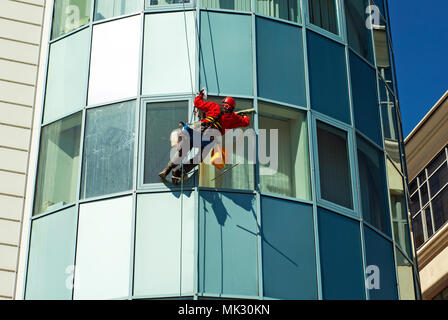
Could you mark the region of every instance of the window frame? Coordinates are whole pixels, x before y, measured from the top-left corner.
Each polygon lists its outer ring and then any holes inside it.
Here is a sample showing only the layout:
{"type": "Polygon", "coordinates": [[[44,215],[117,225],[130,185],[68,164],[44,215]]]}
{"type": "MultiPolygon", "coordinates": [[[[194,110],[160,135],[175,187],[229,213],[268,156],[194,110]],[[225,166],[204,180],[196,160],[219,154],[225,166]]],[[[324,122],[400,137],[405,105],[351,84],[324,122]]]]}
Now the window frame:
{"type": "MultiPolygon", "coordinates": [[[[139,130],[137,131],[138,139],[138,148],[139,152],[137,168],[138,172],[137,183],[137,190],[152,191],[169,191],[185,189],[193,189],[192,186],[182,186],[180,183],[179,186],[175,186],[161,182],[153,183],[145,183],[144,179],[145,173],[145,164],[146,154],[145,150],[146,142],[146,120],[147,122],[146,111],[147,105],[153,103],[182,102],[187,103],[187,113],[190,117],[193,111],[193,100],[191,95],[182,95],[184,96],[179,96],[167,98],[161,98],[157,97],[151,98],[141,98],[140,105],[136,107],[140,108],[139,123],[139,130]]],[[[195,180],[194,186],[198,185],[195,180]]],[[[182,122],[182,119],[178,120],[182,122]]],[[[160,168],[161,171],[164,168],[160,168]]]]}
{"type": "Polygon", "coordinates": [[[150,12],[159,11],[179,10],[190,9],[196,9],[197,5],[197,3],[198,5],[200,0],[188,0],[191,2],[187,3],[184,3],[166,4],[155,5],[147,4],[150,0],[144,0],[143,7],[144,12],[152,11],[150,12]]]}
{"type": "Polygon", "coordinates": [[[316,192],[316,203],[323,208],[343,214],[352,218],[360,219],[359,210],[358,192],[356,178],[356,166],[354,150],[354,134],[352,128],[348,125],[326,116],[314,112],[308,116],[311,116],[312,136],[313,134],[312,143],[312,147],[314,155],[314,181],[316,192]],[[352,202],[353,208],[351,209],[322,198],[320,182],[320,170],[318,146],[317,127],[317,123],[318,121],[342,131],[344,131],[347,135],[347,153],[349,169],[352,194],[352,202]]]}
{"type": "Polygon", "coordinates": [[[346,38],[345,17],[343,10],[342,0],[335,0],[336,11],[336,15],[338,30],[338,34],[335,34],[329,31],[311,23],[310,18],[310,14],[309,0],[302,0],[302,10],[306,11],[304,24],[307,28],[325,36],[338,42],[344,42],[346,38]]]}

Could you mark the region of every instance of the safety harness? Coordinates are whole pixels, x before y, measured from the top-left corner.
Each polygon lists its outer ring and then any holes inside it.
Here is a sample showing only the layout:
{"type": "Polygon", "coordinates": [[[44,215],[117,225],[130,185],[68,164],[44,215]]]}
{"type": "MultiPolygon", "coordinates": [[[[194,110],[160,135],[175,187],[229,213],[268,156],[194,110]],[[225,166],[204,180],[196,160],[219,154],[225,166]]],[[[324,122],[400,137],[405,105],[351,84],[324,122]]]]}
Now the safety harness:
{"type": "Polygon", "coordinates": [[[227,109],[220,105],[220,114],[216,117],[209,116],[204,118],[205,122],[204,120],[202,123],[204,130],[209,128],[212,127],[220,131],[221,133],[222,129],[221,118],[224,114],[228,113],[232,113],[233,111],[227,109]]]}

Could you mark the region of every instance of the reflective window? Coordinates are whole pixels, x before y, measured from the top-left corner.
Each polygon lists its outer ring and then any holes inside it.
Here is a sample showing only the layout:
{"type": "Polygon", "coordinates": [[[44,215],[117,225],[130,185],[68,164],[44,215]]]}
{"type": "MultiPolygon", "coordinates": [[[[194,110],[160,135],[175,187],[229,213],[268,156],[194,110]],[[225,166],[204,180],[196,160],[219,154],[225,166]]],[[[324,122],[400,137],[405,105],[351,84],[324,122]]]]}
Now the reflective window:
{"type": "Polygon", "coordinates": [[[320,208],[318,208],[319,246],[321,264],[323,299],[328,300],[365,300],[365,295],[364,277],[360,229],[359,222],[320,208]]]}
{"type": "Polygon", "coordinates": [[[138,87],[139,54],[140,50],[141,19],[140,15],[106,23],[99,24],[94,26],[93,31],[91,60],[88,103],[91,105],[115,101],[136,96],[138,87]]]}
{"type": "Polygon", "coordinates": [[[228,0],[224,1],[220,0],[201,0],[201,7],[204,8],[213,8],[230,10],[245,11],[251,11],[251,0],[228,0]]]}
{"type": "Polygon", "coordinates": [[[369,5],[369,0],[345,0],[345,11],[347,23],[347,27],[348,39],[349,44],[355,51],[368,60],[372,62],[373,60],[373,52],[372,43],[371,30],[366,27],[366,21],[367,17],[366,13],[366,9],[369,5]]]}
{"type": "MultiPolygon", "coordinates": [[[[215,166],[202,163],[200,167],[200,171],[199,182],[200,186],[208,187],[249,190],[253,190],[254,186],[255,154],[255,136],[254,129],[253,104],[251,100],[235,99],[236,103],[235,113],[246,110],[246,114],[250,119],[250,127],[238,129],[226,133],[223,137],[222,142],[227,153],[231,155],[231,161],[229,170],[218,170],[215,166]],[[233,151],[228,149],[227,143],[233,147],[233,151]]],[[[209,101],[220,103],[223,98],[209,97],[209,101]]],[[[210,157],[211,153],[207,156],[210,157]]]]}
{"type": "Polygon", "coordinates": [[[221,95],[234,95],[253,96],[253,70],[252,33],[251,16],[245,15],[206,11],[201,11],[200,38],[201,43],[200,54],[200,78],[201,88],[206,87],[210,93],[221,95]]]}
{"type": "Polygon", "coordinates": [[[82,174],[83,180],[82,184],[81,197],[86,198],[115,193],[132,189],[134,161],[135,125],[136,121],[135,116],[135,101],[88,110],[85,132],[85,137],[83,167],[82,174]]]}
{"type": "Polygon", "coordinates": [[[263,140],[259,131],[259,150],[266,150],[265,154],[271,158],[271,162],[266,164],[260,163],[260,189],[264,192],[274,193],[307,200],[311,200],[310,172],[307,123],[306,113],[290,108],[286,108],[263,102],[259,102],[259,130],[266,130],[263,140]],[[278,140],[276,141],[270,138],[275,129],[278,133],[278,140]],[[277,155],[276,167],[272,160],[277,155]]]}
{"type": "Polygon", "coordinates": [[[309,75],[310,83],[311,108],[351,125],[351,118],[349,102],[346,56],[344,47],[334,41],[310,31],[307,32],[308,44],[307,42],[308,52],[309,75]]]}
{"type": "Polygon", "coordinates": [[[303,58],[302,29],[294,25],[282,23],[261,17],[256,17],[257,38],[256,42],[257,50],[257,80],[258,96],[269,99],[286,103],[306,107],[305,71],[305,67],[303,58]]]}
{"type": "Polygon", "coordinates": [[[299,23],[301,22],[301,17],[300,0],[256,0],[256,13],[287,20],[299,23]]]}
{"type": "Polygon", "coordinates": [[[256,216],[254,215],[256,203],[254,196],[245,194],[201,191],[199,201],[198,241],[199,261],[197,261],[198,269],[198,294],[228,295],[247,296],[257,296],[259,292],[258,266],[258,242],[257,235],[259,231],[256,216]]]}
{"type": "Polygon", "coordinates": [[[387,27],[384,23],[380,25],[375,25],[373,31],[374,42],[375,48],[375,55],[377,67],[382,77],[392,86],[392,75],[391,58],[389,38],[387,32],[387,27]]]}
{"type": "Polygon", "coordinates": [[[194,239],[195,229],[195,197],[192,191],[184,191],[181,195],[177,192],[154,193],[138,195],[137,202],[135,248],[134,295],[139,296],[157,295],[176,296],[180,293],[185,295],[193,292],[195,258],[194,249],[195,243],[194,239]]]}
{"type": "Polygon", "coordinates": [[[308,0],[309,17],[310,23],[311,23],[334,34],[339,34],[338,17],[337,9],[336,0],[308,0]]]}
{"type": "Polygon", "coordinates": [[[143,10],[143,0],[128,0],[124,1],[120,0],[96,0],[95,7],[94,20],[100,20],[136,12],[143,10]]]}
{"type": "Polygon", "coordinates": [[[376,274],[377,277],[373,276],[366,279],[366,283],[368,283],[368,292],[370,300],[397,300],[398,298],[396,272],[396,267],[394,261],[394,249],[392,243],[368,227],[364,226],[364,232],[366,264],[366,274],[376,274]],[[373,266],[373,269],[368,268],[373,266]]]}
{"type": "Polygon", "coordinates": [[[77,219],[77,208],[73,206],[69,208],[33,221],[30,243],[30,249],[28,262],[25,300],[71,300],[72,296],[71,286],[67,286],[68,273],[73,271],[75,260],[76,231],[77,219]]]}
{"type": "Polygon", "coordinates": [[[78,180],[81,125],[82,114],[80,113],[74,115],[46,126],[42,130],[41,143],[39,155],[38,175],[36,187],[36,195],[34,207],[34,215],[59,208],[67,204],[75,202],[77,196],[78,180]]]}
{"type": "Polygon", "coordinates": [[[347,143],[348,136],[347,132],[341,130],[318,121],[317,126],[318,151],[319,165],[320,188],[321,198],[345,207],[353,209],[351,177],[347,143]]]}
{"type": "Polygon", "coordinates": [[[445,188],[432,202],[432,207],[434,219],[434,225],[436,232],[448,221],[448,188],[445,188]]]}
{"type": "Polygon", "coordinates": [[[313,221],[312,206],[299,203],[265,197],[261,197],[263,231],[261,237],[262,243],[263,287],[264,297],[282,299],[313,300],[317,299],[317,285],[315,245],[313,221]]]}
{"type": "Polygon", "coordinates": [[[429,195],[428,186],[426,182],[424,184],[420,186],[421,203],[423,207],[424,206],[429,202],[429,195]]]}
{"type": "Polygon", "coordinates": [[[54,9],[52,36],[53,39],[68,33],[80,27],[90,23],[90,18],[92,6],[92,0],[55,0],[54,9]]]}
{"type": "Polygon", "coordinates": [[[358,136],[357,139],[359,172],[360,182],[362,211],[364,219],[378,229],[387,234],[390,235],[390,219],[388,207],[386,177],[384,155],[381,151],[374,147],[364,139],[358,136]]]}
{"type": "Polygon", "coordinates": [[[433,231],[433,225],[432,220],[430,207],[428,207],[423,210],[425,217],[426,227],[427,235],[428,239],[432,236],[434,232],[433,231]]]}
{"type": "Polygon", "coordinates": [[[428,172],[428,176],[429,176],[437,170],[441,165],[441,164],[447,160],[447,156],[444,148],[435,158],[435,159],[431,161],[431,162],[427,167],[428,172]]]}
{"type": "Polygon", "coordinates": [[[408,213],[407,213],[405,200],[404,181],[402,176],[399,171],[395,168],[390,160],[387,160],[387,171],[391,210],[392,212],[393,225],[395,240],[399,245],[401,249],[405,251],[411,257],[411,247],[409,229],[408,213]]]}
{"type": "Polygon", "coordinates": [[[431,193],[431,197],[434,197],[448,182],[448,167],[446,162],[440,169],[433,174],[429,180],[430,189],[431,193]]]}
{"type": "Polygon", "coordinates": [[[414,274],[412,265],[406,257],[397,249],[395,249],[397,262],[397,270],[399,290],[400,300],[415,300],[414,274]]]}
{"type": "Polygon", "coordinates": [[[381,122],[379,108],[377,84],[377,78],[375,70],[352,52],[350,52],[350,67],[354,115],[356,128],[368,137],[378,145],[382,147],[383,139],[381,129],[381,122]]]}
{"type": "Polygon", "coordinates": [[[127,298],[129,294],[131,262],[130,261],[132,244],[134,240],[132,233],[133,201],[132,196],[82,204],[80,205],[78,223],[78,234],[76,252],[76,266],[74,278],[74,300],[106,300],[127,298]]]}
{"type": "Polygon", "coordinates": [[[422,222],[422,218],[421,214],[419,214],[414,217],[412,222],[413,226],[413,236],[415,243],[416,248],[419,248],[424,242],[423,226],[422,222]]]}
{"type": "Polygon", "coordinates": [[[191,1],[192,3],[192,0],[146,0],[146,8],[148,8],[152,6],[163,5],[177,5],[190,4],[191,1]]]}
{"type": "Polygon", "coordinates": [[[196,82],[195,64],[196,62],[196,38],[195,13],[191,11],[187,12],[175,12],[151,14],[145,16],[145,24],[142,79],[142,93],[146,95],[167,95],[191,93],[196,82]],[[186,27],[186,32],[179,32],[179,30],[185,30],[186,27]]]}
{"type": "Polygon", "coordinates": [[[412,194],[416,191],[418,187],[417,185],[417,181],[415,178],[409,185],[409,190],[410,194],[412,194]]]}
{"type": "Polygon", "coordinates": [[[413,215],[417,213],[420,209],[420,199],[419,194],[417,191],[411,198],[411,205],[410,203],[411,209],[411,214],[413,215]]]}
{"type": "Polygon", "coordinates": [[[44,122],[47,123],[80,109],[86,105],[86,93],[88,77],[89,53],[90,33],[87,28],[68,37],[60,40],[50,45],[50,49],[44,112],[44,122]]]}
{"type": "Polygon", "coordinates": [[[147,103],[146,107],[146,122],[145,145],[144,176],[144,183],[160,183],[160,178],[158,175],[167,164],[170,159],[171,146],[170,137],[171,132],[178,127],[179,121],[188,121],[188,101],[180,102],[147,103]]]}

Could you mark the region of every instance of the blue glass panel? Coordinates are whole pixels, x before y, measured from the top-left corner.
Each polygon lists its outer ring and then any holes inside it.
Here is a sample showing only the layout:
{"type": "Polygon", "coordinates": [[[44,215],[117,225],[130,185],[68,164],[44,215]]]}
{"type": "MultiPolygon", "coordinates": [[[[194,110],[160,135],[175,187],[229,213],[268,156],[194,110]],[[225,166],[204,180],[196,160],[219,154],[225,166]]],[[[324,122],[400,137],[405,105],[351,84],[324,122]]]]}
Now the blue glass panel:
{"type": "Polygon", "coordinates": [[[355,127],[379,145],[382,146],[382,140],[381,125],[379,111],[378,95],[375,71],[367,65],[367,64],[350,51],[350,57],[351,79],[353,102],[355,121],[355,127]]]}
{"type": "Polygon", "coordinates": [[[317,287],[315,249],[312,207],[308,205],[264,197],[262,197],[262,244],[264,296],[281,299],[317,299],[317,287]]]}
{"type": "Polygon", "coordinates": [[[258,296],[257,239],[257,226],[255,210],[255,198],[251,195],[238,194],[232,193],[200,192],[199,248],[199,292],[211,294],[258,296]]]}
{"type": "Polygon", "coordinates": [[[221,13],[205,11],[201,13],[200,44],[200,53],[201,57],[200,66],[200,79],[201,87],[207,87],[210,93],[221,95],[253,95],[252,52],[251,16],[245,15],[221,13]]]}
{"type": "Polygon", "coordinates": [[[322,279],[323,299],[330,300],[336,299],[345,300],[365,300],[365,291],[360,230],[359,223],[352,220],[326,210],[319,208],[318,213],[319,239],[319,246],[321,262],[321,273],[322,279]]]}
{"type": "Polygon", "coordinates": [[[371,300],[397,300],[398,297],[393,248],[392,243],[387,240],[369,228],[364,226],[365,249],[366,255],[366,270],[369,271],[369,267],[371,268],[371,272],[366,272],[366,281],[369,291],[369,296],[371,300]],[[375,279],[375,272],[378,277],[375,279]]]}
{"type": "Polygon", "coordinates": [[[309,68],[311,103],[311,108],[337,119],[346,123],[351,124],[348,87],[347,70],[345,48],[337,43],[326,38],[318,35],[313,32],[308,32],[307,39],[309,68]]]}
{"type": "Polygon", "coordinates": [[[257,18],[256,22],[257,34],[257,60],[258,82],[258,95],[261,97],[301,106],[306,106],[306,99],[303,50],[302,35],[302,31],[300,27],[282,23],[263,18],[257,18]]]}
{"type": "Polygon", "coordinates": [[[72,296],[72,292],[75,252],[77,211],[75,206],[70,208],[33,221],[28,266],[28,270],[25,299],[29,300],[71,300],[72,296]]]}

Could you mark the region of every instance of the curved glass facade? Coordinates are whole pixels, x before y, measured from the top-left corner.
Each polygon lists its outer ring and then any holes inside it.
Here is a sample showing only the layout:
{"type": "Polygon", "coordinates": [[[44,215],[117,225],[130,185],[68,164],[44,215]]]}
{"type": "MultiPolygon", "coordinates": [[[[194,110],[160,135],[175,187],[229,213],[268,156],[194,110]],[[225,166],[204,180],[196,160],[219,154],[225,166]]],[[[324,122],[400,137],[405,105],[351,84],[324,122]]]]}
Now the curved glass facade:
{"type": "Polygon", "coordinates": [[[380,12],[372,6],[372,15],[364,15],[370,0],[279,0],[213,1],[103,1],[55,0],[49,53],[27,271],[25,299],[251,298],[255,299],[419,299],[414,249],[410,239],[405,164],[402,155],[403,141],[394,74],[386,1],[379,1],[380,12]],[[204,163],[185,185],[162,184],[157,174],[168,162],[171,149],[169,135],[179,122],[191,120],[195,93],[206,86],[211,102],[233,95],[239,110],[250,110],[251,126],[241,133],[244,162],[225,174],[204,163]],[[271,145],[273,137],[261,132],[278,129],[277,169],[269,168],[275,149],[260,154],[262,144],[271,145]],[[251,151],[257,151],[257,161],[250,162],[251,151]],[[250,144],[250,133],[255,131],[256,143],[250,144]],[[364,22],[373,20],[371,29],[364,22]]]}

